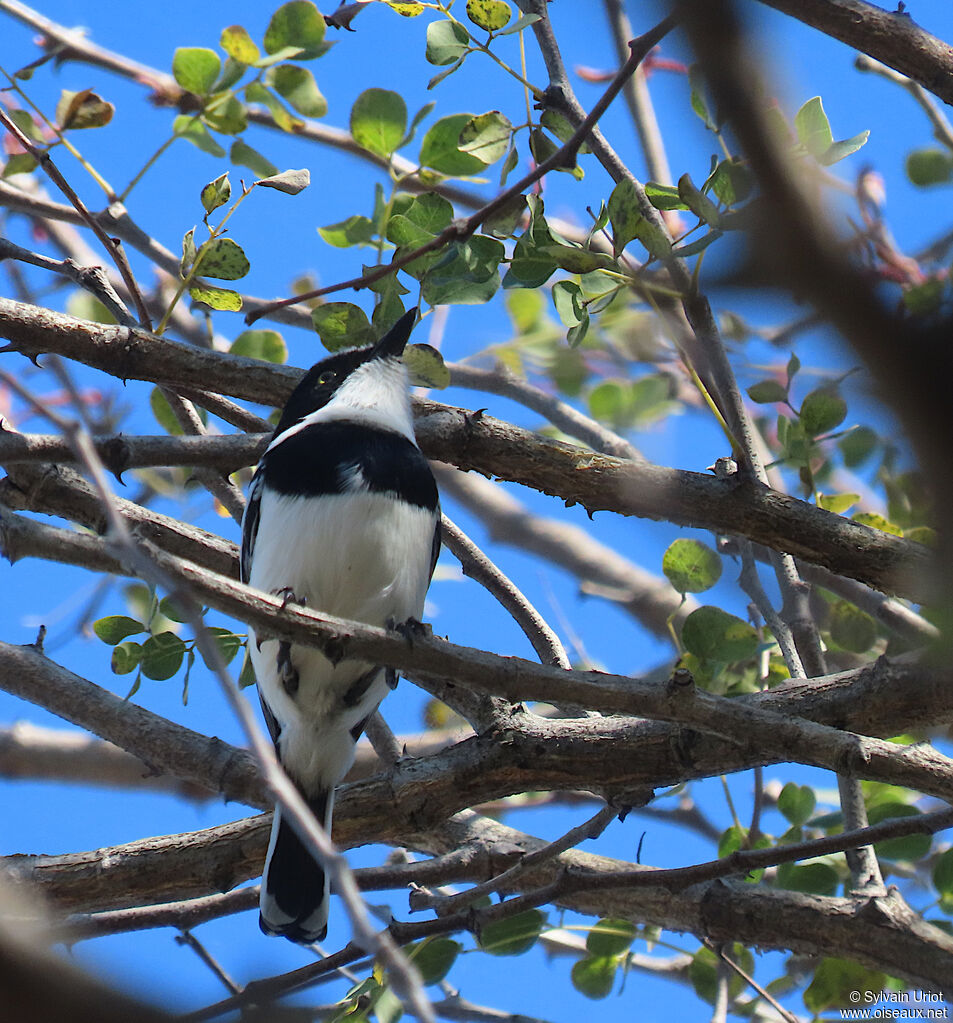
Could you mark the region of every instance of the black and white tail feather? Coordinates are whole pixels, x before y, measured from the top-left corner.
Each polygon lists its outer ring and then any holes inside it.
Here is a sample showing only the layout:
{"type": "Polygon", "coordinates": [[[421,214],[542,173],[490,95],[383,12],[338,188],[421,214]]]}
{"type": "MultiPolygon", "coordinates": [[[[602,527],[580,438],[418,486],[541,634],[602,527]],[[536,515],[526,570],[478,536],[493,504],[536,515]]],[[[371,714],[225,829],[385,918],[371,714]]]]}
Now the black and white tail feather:
{"type": "MultiPolygon", "coordinates": [[[[440,544],[438,495],[433,475],[415,440],[406,370],[400,360],[417,315],[412,309],[374,346],[339,352],[313,366],[293,392],[252,480],[242,527],[242,581],[318,610],[379,626],[420,618],[440,544]]],[[[265,719],[282,765],[324,826],[330,830],[335,788],[353,763],[354,748],[367,720],[388,690],[390,670],[361,661],[344,660],[334,664],[316,649],[265,639],[249,646],[265,719]]],[[[261,929],[306,944],[323,939],[327,931],[329,883],[325,873],[276,808],[261,888],[261,929]]]]}

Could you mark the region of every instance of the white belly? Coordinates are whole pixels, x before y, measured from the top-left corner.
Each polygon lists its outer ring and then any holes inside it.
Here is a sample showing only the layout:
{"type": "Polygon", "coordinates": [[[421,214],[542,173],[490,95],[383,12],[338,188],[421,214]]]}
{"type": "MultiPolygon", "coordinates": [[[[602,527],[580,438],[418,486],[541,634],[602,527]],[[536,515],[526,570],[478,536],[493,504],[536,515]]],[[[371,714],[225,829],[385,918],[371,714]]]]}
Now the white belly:
{"type": "MultiPolygon", "coordinates": [[[[435,514],[375,492],[328,495],[312,503],[266,492],[263,496],[249,583],[268,592],[289,589],[311,609],[379,626],[421,617],[428,583],[435,514]]],[[[282,728],[279,744],[282,762],[295,781],[304,788],[333,786],[348,770],[354,755],[350,729],[372,712],[387,691],[383,670],[357,703],[345,707],[341,701],[354,682],[374,667],[366,662],[347,660],[334,665],[317,649],[293,645],[290,658],[298,674],[298,689],[288,694],[277,672],[278,641],[271,640],[249,646],[260,690],[282,728]]]]}

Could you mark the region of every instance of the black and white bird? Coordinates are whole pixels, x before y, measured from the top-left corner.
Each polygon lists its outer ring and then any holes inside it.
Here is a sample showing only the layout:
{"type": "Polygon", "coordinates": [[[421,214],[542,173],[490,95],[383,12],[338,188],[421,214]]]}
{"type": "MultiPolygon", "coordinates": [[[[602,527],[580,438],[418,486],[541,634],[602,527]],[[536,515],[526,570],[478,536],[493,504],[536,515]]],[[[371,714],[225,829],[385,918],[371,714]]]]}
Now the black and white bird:
{"type": "MultiPolygon", "coordinates": [[[[415,441],[407,374],[401,358],[416,318],[416,308],[405,314],[375,346],[340,351],[313,366],[292,393],[252,480],[243,525],[241,568],[243,581],[316,610],[382,627],[420,619],[440,544],[440,514],[435,480],[415,441]]],[[[335,787],[351,767],[356,743],[366,723],[397,678],[390,669],[357,660],[330,661],[318,649],[267,639],[248,644],[263,710],[280,762],[326,829],[330,830],[335,787]]],[[[327,931],[329,880],[276,807],[261,887],[260,924],[263,931],[305,944],[323,939],[327,931]]]]}

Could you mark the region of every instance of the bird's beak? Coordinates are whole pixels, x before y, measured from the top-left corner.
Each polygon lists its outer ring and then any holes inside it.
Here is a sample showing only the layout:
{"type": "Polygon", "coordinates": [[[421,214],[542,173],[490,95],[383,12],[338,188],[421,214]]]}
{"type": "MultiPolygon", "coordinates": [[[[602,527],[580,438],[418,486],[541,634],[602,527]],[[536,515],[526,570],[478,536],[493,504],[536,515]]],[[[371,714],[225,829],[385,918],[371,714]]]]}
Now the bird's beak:
{"type": "Polygon", "coordinates": [[[399,357],[403,352],[416,321],[418,309],[414,307],[404,314],[374,346],[374,357],[399,357]]]}

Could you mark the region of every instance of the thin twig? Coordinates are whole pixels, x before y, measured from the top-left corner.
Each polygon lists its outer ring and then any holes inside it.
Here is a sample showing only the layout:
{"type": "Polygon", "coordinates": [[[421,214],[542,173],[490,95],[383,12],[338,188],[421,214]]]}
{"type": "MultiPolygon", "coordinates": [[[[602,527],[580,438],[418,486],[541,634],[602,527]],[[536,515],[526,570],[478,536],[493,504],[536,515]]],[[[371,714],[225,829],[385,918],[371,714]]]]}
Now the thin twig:
{"type": "Polygon", "coordinates": [[[486,895],[508,890],[513,882],[535,867],[552,859],[585,840],[599,837],[611,821],[619,816],[619,810],[611,806],[603,806],[589,819],[542,848],[525,855],[515,864],[499,875],[470,889],[451,895],[432,894],[417,890],[411,893],[410,902],[412,910],[435,908],[438,917],[461,911],[486,895]]]}
{"type": "Polygon", "coordinates": [[[444,515],[442,519],[442,533],[443,543],[460,562],[464,575],[474,579],[488,590],[510,614],[524,633],[543,663],[570,669],[571,662],[560,640],[533,605],[519,589],[457,525],[444,515]]]}
{"type": "Polygon", "coordinates": [[[119,244],[107,235],[65,178],[60,172],[45,149],[38,147],[3,110],[0,110],[0,123],[29,154],[33,156],[74,207],[85,224],[92,230],[116,265],[135,303],[139,317],[139,322],[147,329],[151,329],[151,324],[142,295],[119,244]]]}

